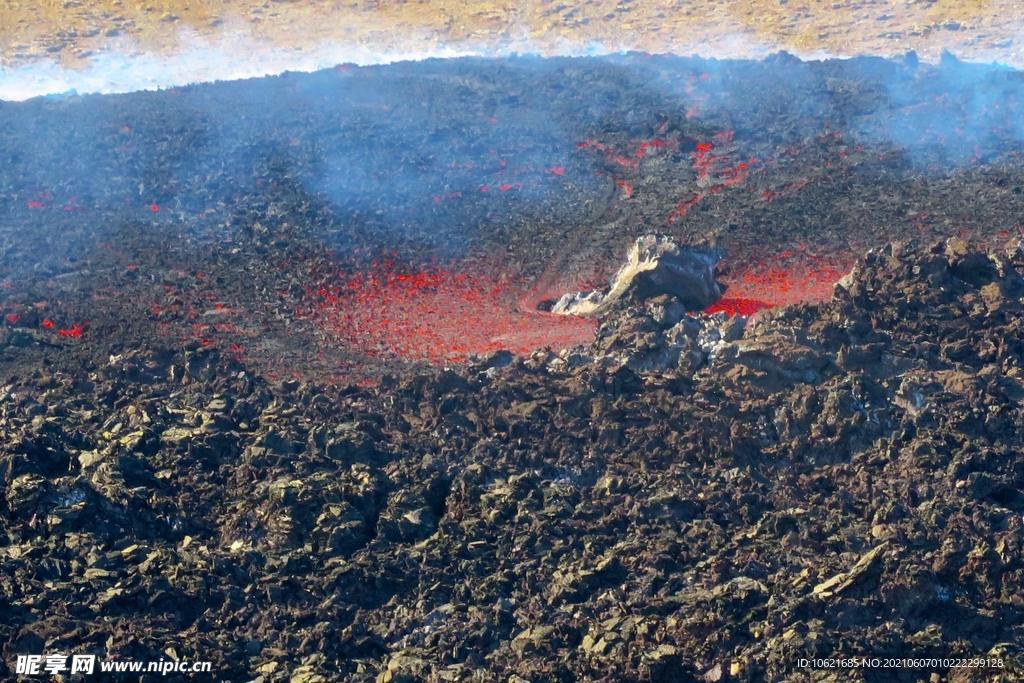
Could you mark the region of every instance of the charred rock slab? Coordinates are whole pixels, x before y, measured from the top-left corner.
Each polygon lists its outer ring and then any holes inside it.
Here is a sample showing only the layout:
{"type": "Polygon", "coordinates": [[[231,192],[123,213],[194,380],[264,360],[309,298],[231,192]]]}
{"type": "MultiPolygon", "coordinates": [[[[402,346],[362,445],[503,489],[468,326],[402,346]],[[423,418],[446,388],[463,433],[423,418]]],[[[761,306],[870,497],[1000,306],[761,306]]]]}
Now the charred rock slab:
{"type": "Polygon", "coordinates": [[[608,292],[595,291],[565,294],[552,308],[553,313],[591,317],[602,317],[617,307],[663,295],[669,295],[677,299],[688,311],[703,310],[719,300],[727,287],[716,280],[716,269],[722,259],[721,251],[712,247],[678,245],[671,237],[653,234],[640,237],[629,251],[626,263],[620,268],[608,292]]]}

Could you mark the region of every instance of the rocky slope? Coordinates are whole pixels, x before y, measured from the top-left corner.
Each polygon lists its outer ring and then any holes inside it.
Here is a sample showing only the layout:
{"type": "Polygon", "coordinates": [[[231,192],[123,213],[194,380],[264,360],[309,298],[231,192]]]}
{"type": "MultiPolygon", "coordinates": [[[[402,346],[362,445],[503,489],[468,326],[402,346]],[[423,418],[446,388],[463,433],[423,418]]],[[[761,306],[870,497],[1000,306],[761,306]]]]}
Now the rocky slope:
{"type": "Polygon", "coordinates": [[[799,658],[878,655],[999,658],[1003,668],[832,671],[842,680],[1020,680],[1019,653],[1024,642],[1022,441],[1024,382],[1021,333],[1024,257],[1019,243],[987,256],[956,239],[931,245],[895,244],[868,252],[825,304],[774,309],[751,319],[688,315],[668,296],[628,306],[602,322],[593,344],[563,353],[492,354],[464,367],[384,380],[372,389],[267,382],[211,347],[149,348],[116,357],[93,373],[35,372],[0,389],[2,562],[0,601],[3,666],[17,653],[67,651],[139,659],[167,656],[213,661],[218,679],[243,681],[801,681],[826,675],[799,667],[799,658]]]}

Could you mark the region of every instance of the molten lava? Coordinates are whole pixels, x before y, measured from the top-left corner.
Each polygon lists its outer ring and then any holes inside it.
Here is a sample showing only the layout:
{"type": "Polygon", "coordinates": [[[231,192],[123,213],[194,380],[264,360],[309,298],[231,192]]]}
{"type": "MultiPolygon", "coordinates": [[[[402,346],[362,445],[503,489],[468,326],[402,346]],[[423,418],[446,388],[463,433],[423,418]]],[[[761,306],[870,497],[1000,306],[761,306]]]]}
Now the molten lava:
{"type": "Polygon", "coordinates": [[[763,301],[753,299],[739,298],[729,298],[727,297],[720,300],[705,310],[705,313],[712,314],[723,312],[730,315],[747,316],[751,316],[759,311],[772,308],[773,304],[763,301]]]}
{"type": "Polygon", "coordinates": [[[519,303],[529,292],[529,285],[522,277],[501,270],[493,264],[463,263],[464,272],[454,272],[440,267],[414,268],[386,261],[367,272],[351,275],[338,285],[321,287],[311,294],[315,303],[309,314],[329,334],[372,357],[424,360],[434,363],[457,362],[476,354],[503,349],[525,354],[543,346],[558,350],[589,342],[593,337],[595,323],[583,319],[552,315],[521,307],[519,303]]]}
{"type": "MultiPolygon", "coordinates": [[[[526,354],[540,347],[559,349],[588,343],[593,339],[594,323],[571,316],[548,315],[534,310],[542,294],[557,297],[581,283],[529,282],[500,263],[469,260],[453,268],[400,266],[385,260],[333,284],[309,288],[315,303],[307,313],[329,337],[371,357],[423,360],[439,364],[502,348],[526,354]]],[[[795,252],[763,253],[761,245],[736,245],[733,271],[724,281],[729,287],[728,296],[707,310],[745,316],[774,306],[828,300],[834,284],[852,266],[852,259],[818,256],[798,245],[795,252]]],[[[577,149],[594,150],[627,169],[638,169],[654,151],[689,150],[698,187],[666,217],[669,224],[685,216],[688,210],[709,196],[747,182],[753,168],[773,163],[771,159],[759,159],[738,154],[732,131],[723,131],[706,140],[664,138],[644,140],[618,148],[590,139],[576,144],[577,149]]],[[[768,202],[799,191],[808,183],[807,178],[775,189],[762,190],[768,202]]],[[[628,199],[636,193],[632,179],[610,175],[628,199]]],[[[492,186],[503,192],[523,186],[519,181],[492,186]]],[[[565,169],[554,166],[549,173],[560,176],[565,169]]],[[[489,192],[493,187],[484,185],[479,192],[489,192]]],[[[762,191],[753,183],[747,190],[762,191]]]]}
{"type": "Polygon", "coordinates": [[[845,255],[829,258],[797,252],[786,252],[769,259],[750,255],[736,260],[743,264],[722,280],[728,285],[728,297],[715,304],[708,312],[728,311],[740,315],[749,315],[760,309],[803,302],[812,303],[826,301],[831,298],[835,282],[844,276],[852,267],[854,259],[845,255]]]}
{"type": "MultiPolygon", "coordinates": [[[[455,266],[416,267],[383,259],[366,270],[350,273],[323,285],[309,287],[306,301],[314,303],[302,312],[322,330],[328,343],[338,343],[374,358],[418,360],[439,364],[462,361],[500,348],[523,354],[545,346],[556,351],[591,342],[596,322],[572,316],[553,315],[534,310],[538,293],[534,282],[491,261],[467,261],[455,266]]],[[[744,258],[727,279],[730,294],[705,312],[749,316],[777,305],[828,300],[834,284],[851,266],[847,262],[788,252],[763,260],[744,258]]]]}

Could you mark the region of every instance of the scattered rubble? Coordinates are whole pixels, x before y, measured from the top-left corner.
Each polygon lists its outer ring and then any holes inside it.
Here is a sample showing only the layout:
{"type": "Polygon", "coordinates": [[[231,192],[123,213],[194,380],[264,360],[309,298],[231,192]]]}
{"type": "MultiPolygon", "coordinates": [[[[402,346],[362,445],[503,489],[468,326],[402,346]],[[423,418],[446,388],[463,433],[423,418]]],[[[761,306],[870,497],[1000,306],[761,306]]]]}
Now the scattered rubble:
{"type": "MultiPolygon", "coordinates": [[[[0,633],[6,666],[17,652],[71,650],[123,658],[212,660],[218,677],[238,681],[661,680],[797,680],[799,658],[873,655],[1002,658],[1003,668],[973,669],[970,680],[1020,680],[1022,535],[1021,442],[1024,426],[1019,306],[1024,263],[1018,247],[986,256],[954,240],[929,246],[895,244],[869,252],[838,286],[832,302],[765,311],[750,320],[686,314],[667,294],[634,303],[604,317],[594,343],[559,354],[541,351],[526,359],[499,351],[462,368],[394,378],[368,389],[264,380],[215,348],[155,349],[123,354],[89,376],[39,370],[4,386],[0,392],[3,554],[0,633]]],[[[965,680],[955,669],[922,667],[906,680],[965,680]]],[[[849,675],[876,681],[865,669],[849,675]]]]}

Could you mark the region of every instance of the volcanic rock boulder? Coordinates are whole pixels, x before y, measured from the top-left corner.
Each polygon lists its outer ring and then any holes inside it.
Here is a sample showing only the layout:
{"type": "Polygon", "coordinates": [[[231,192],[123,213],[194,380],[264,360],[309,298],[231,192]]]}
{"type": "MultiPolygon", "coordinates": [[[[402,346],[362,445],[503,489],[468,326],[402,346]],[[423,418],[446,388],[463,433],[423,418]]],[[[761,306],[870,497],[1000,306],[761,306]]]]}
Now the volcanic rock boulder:
{"type": "Polygon", "coordinates": [[[719,300],[727,288],[716,280],[716,268],[721,261],[721,253],[715,248],[677,245],[671,237],[651,234],[637,239],[607,292],[596,291],[565,294],[552,308],[553,313],[591,317],[601,317],[620,305],[626,305],[662,295],[670,295],[679,301],[687,311],[703,310],[719,300]]]}

